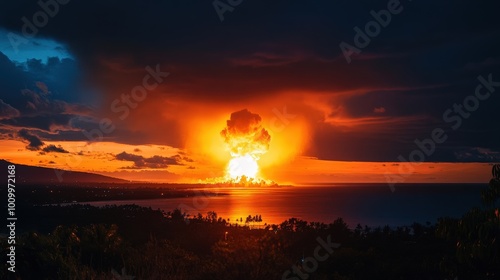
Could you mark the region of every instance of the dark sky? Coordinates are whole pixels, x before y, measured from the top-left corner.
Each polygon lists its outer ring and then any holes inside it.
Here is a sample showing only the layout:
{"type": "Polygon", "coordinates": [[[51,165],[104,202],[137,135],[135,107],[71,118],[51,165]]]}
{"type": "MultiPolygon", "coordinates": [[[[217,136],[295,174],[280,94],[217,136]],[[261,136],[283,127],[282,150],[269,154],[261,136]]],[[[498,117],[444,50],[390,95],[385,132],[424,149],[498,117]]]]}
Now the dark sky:
{"type": "Polygon", "coordinates": [[[296,115],[300,115],[310,128],[309,143],[302,154],[330,160],[366,161],[396,161],[400,154],[406,157],[416,148],[414,140],[429,138],[434,129],[443,128],[448,138],[425,160],[457,162],[500,162],[500,86],[464,117],[452,111],[445,121],[443,113],[466,100],[473,102],[479,76],[500,82],[500,22],[498,18],[500,1],[401,1],[399,13],[391,15],[391,21],[357,53],[352,54],[349,64],[339,46],[343,42],[355,46],[355,26],[363,29],[373,18],[369,11],[386,9],[391,1],[244,1],[224,13],[222,22],[212,1],[93,1],[70,0],[66,5],[58,4],[58,10],[30,39],[22,34],[23,16],[33,23],[33,16],[43,9],[35,1],[5,1],[0,12],[0,70],[0,131],[2,139],[26,139],[31,135],[41,141],[60,140],[68,141],[87,140],[81,130],[92,130],[103,117],[112,118],[117,128],[105,140],[130,144],[156,144],[184,148],[186,119],[200,107],[218,107],[238,112],[244,106],[270,111],[263,104],[287,108],[296,115]],[[115,113],[110,111],[110,104],[139,83],[146,73],[145,66],[157,66],[171,75],[150,93],[147,100],[124,121],[119,121],[115,113]],[[11,45],[12,33],[24,40],[17,53],[11,45]]]}

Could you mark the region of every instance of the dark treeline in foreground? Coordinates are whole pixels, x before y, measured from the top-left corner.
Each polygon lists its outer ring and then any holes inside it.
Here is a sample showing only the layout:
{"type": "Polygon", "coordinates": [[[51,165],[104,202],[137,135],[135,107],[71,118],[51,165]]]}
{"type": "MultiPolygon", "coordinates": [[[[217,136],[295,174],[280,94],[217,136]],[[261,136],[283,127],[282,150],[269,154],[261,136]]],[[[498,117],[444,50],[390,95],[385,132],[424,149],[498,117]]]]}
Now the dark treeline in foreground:
{"type": "MultiPolygon", "coordinates": [[[[264,229],[252,229],[248,227],[231,225],[211,211],[208,215],[188,218],[178,209],[168,213],[132,205],[98,208],[85,205],[23,207],[23,222],[19,224],[16,246],[16,274],[7,271],[7,255],[2,253],[1,260],[3,267],[0,271],[0,279],[167,279],[171,280],[192,279],[214,280],[237,279],[335,279],[339,280],[352,279],[500,279],[500,217],[497,201],[500,196],[500,179],[498,173],[482,194],[485,205],[482,209],[472,209],[459,219],[443,218],[435,225],[414,224],[408,227],[388,228],[372,228],[359,226],[350,230],[341,218],[329,224],[311,223],[293,218],[278,225],[268,226],[264,229]]],[[[7,253],[8,245],[6,239],[1,238],[2,251],[7,253]]]]}

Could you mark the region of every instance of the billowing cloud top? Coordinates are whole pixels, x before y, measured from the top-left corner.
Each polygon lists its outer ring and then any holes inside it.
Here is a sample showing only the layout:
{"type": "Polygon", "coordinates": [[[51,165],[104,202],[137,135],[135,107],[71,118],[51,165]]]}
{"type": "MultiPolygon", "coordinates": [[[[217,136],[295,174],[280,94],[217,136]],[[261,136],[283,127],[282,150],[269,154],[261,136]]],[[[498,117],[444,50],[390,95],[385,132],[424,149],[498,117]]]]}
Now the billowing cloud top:
{"type": "Polygon", "coordinates": [[[252,113],[246,109],[243,110],[232,113],[230,118],[227,122],[227,127],[221,131],[221,135],[224,139],[232,156],[238,156],[251,155],[257,158],[268,151],[271,138],[267,130],[261,126],[261,117],[257,114],[252,113]]]}

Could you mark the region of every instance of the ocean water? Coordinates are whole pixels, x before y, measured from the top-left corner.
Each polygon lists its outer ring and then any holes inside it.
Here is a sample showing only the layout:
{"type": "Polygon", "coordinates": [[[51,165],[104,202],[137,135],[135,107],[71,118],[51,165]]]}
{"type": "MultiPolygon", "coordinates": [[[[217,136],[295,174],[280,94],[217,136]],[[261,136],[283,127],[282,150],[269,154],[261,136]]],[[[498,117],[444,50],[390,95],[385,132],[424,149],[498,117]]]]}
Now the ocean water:
{"type": "Polygon", "coordinates": [[[183,212],[193,215],[200,213],[204,215],[210,211],[215,211],[219,217],[227,219],[233,224],[242,217],[243,223],[248,215],[262,215],[263,224],[278,224],[292,217],[299,218],[307,221],[330,223],[340,216],[352,229],[358,224],[372,226],[397,226],[410,225],[414,222],[424,223],[428,222],[435,223],[439,217],[460,217],[468,210],[473,207],[481,207],[480,190],[486,188],[488,184],[403,184],[397,185],[393,193],[387,184],[324,184],[268,188],[222,188],[198,189],[201,196],[166,199],[92,202],[91,205],[100,206],[111,204],[136,204],[142,206],[171,211],[176,208],[181,208],[183,212]],[[214,196],[204,196],[205,190],[219,194],[214,196]]]}

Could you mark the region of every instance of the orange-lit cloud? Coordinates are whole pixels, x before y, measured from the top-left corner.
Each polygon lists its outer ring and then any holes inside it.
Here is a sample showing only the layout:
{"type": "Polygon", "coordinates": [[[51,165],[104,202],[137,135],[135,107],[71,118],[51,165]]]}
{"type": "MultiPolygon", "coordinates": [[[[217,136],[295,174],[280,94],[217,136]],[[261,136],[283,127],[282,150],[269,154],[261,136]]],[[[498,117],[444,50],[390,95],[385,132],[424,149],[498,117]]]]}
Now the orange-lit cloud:
{"type": "Polygon", "coordinates": [[[262,120],[260,116],[257,114],[252,113],[246,109],[245,109],[232,113],[229,120],[227,120],[227,125],[220,133],[223,138],[227,148],[233,157],[236,156],[250,155],[257,158],[257,159],[268,151],[271,138],[267,130],[261,124],[262,120]]]}

